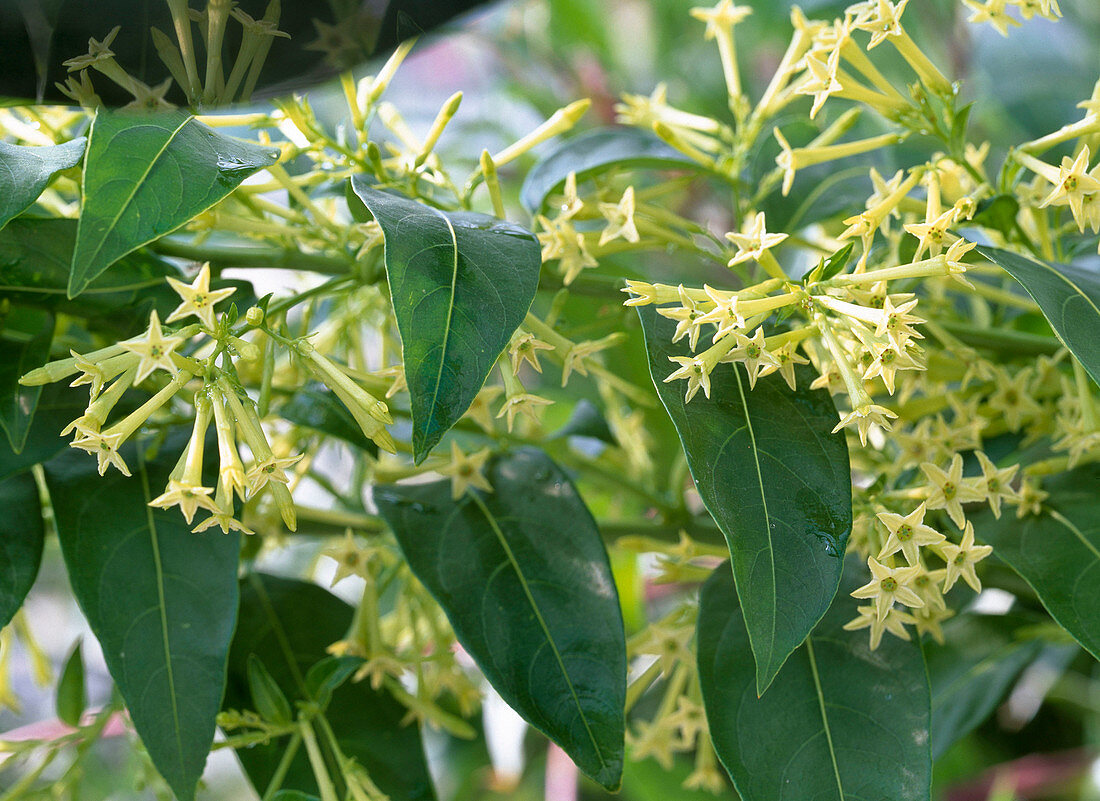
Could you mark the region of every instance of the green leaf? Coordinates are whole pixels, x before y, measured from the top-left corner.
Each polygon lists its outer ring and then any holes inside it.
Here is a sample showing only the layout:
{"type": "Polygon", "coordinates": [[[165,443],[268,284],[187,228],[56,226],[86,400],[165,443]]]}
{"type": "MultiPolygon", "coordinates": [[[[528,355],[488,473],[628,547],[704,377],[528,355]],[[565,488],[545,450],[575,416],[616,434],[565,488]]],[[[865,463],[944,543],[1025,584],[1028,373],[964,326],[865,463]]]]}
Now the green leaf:
{"type": "MultiPolygon", "coordinates": [[[[325,651],[330,644],[344,639],[354,616],[351,606],[315,584],[261,574],[250,574],[242,581],[239,619],[229,658],[229,671],[223,709],[253,709],[247,668],[252,655],[261,660],[273,680],[292,705],[307,700],[318,701],[320,696],[311,693],[307,677],[315,665],[334,662],[325,651]]],[[[338,686],[324,714],[345,756],[355,759],[393,801],[430,801],[435,795],[423,753],[418,726],[402,723],[407,710],[386,690],[374,691],[366,681],[338,686]]],[[[255,789],[264,794],[286,750],[286,739],[235,751],[255,789]]],[[[319,791],[303,747],[298,749],[281,788],[315,796],[319,791]]],[[[323,737],[319,737],[327,760],[334,758],[323,737]]],[[[337,771],[331,770],[333,780],[340,784],[337,771]]]]}
{"type": "MultiPolygon", "coordinates": [[[[799,650],[792,655],[765,695],[757,696],[748,635],[738,605],[733,576],[727,563],[717,568],[701,589],[697,634],[699,678],[713,745],[743,801],[836,801],[874,799],[897,801],[927,801],[930,793],[931,763],[929,748],[929,689],[920,648],[887,634],[876,651],[869,650],[867,631],[844,632],[842,625],[855,616],[856,603],[846,597],[832,607],[799,650]]],[[[853,590],[859,581],[845,580],[845,591],[853,590]]],[[[849,575],[859,570],[853,561],[849,575]]]]}
{"type": "Polygon", "coordinates": [[[1044,503],[1042,513],[1018,519],[1013,514],[1004,514],[996,520],[988,509],[972,517],[976,537],[994,547],[994,555],[1004,561],[1030,585],[1053,618],[1096,658],[1100,658],[1100,593],[1096,593],[1096,580],[1100,570],[1100,464],[1082,466],[1044,481],[1042,489],[1051,495],[1044,503]]]}
{"type": "Polygon", "coordinates": [[[823,258],[817,266],[803,277],[802,281],[803,285],[832,278],[844,270],[852,254],[854,242],[850,242],[830,255],[827,259],[823,258]]]}
{"type": "Polygon", "coordinates": [[[1042,651],[1043,643],[1037,639],[1023,640],[1014,638],[1014,630],[1029,622],[1017,615],[985,615],[969,613],[950,620],[943,626],[945,644],[926,641],[923,648],[932,694],[931,719],[931,750],[933,760],[938,759],[952,745],[987,719],[1024,670],[1042,651]]]}
{"type": "Polygon", "coordinates": [[[511,336],[523,320],[534,297],[541,265],[541,253],[537,237],[519,226],[479,214],[440,211],[423,204],[371,188],[362,176],[354,176],[350,185],[381,226],[385,241],[385,262],[396,320],[401,337],[406,381],[410,390],[414,459],[420,464],[449,428],[466,412],[511,336]]]}
{"type": "Polygon", "coordinates": [[[527,447],[491,461],[486,472],[493,493],[469,490],[457,501],[452,500],[450,481],[374,488],[374,501],[393,531],[412,570],[441,605],[461,642],[501,697],[529,722],[564,749],[582,771],[610,790],[620,783],[623,765],[626,658],[622,617],[608,558],[594,521],[568,477],[542,451],[527,447]]]}
{"type": "Polygon", "coordinates": [[[123,323],[138,316],[147,324],[149,312],[154,307],[165,317],[178,303],[179,298],[166,283],[165,276],[182,277],[178,269],[169,262],[145,251],[139,251],[126,256],[109,271],[93,281],[77,300],[69,300],[66,295],[78,222],[70,219],[18,218],[0,232],[0,299],[85,318],[110,317],[116,324],[120,315],[123,323]]]}
{"type": "Polygon", "coordinates": [[[24,471],[35,464],[47,461],[66,448],[68,441],[59,435],[67,424],[81,415],[87,404],[88,393],[80,389],[71,388],[62,382],[45,386],[38,401],[36,413],[31,423],[21,451],[15,454],[6,438],[0,438],[0,480],[24,471]]]}
{"type": "Polygon", "coordinates": [[[374,456],[378,454],[377,444],[365,437],[352,415],[333,393],[320,382],[310,382],[292,395],[278,410],[279,415],[290,422],[342,440],[355,447],[367,451],[374,456]]]}
{"type": "Polygon", "coordinates": [[[17,382],[20,377],[31,370],[41,366],[48,361],[55,321],[53,315],[35,310],[16,308],[3,319],[4,334],[26,334],[26,339],[19,342],[0,337],[0,426],[4,431],[14,453],[19,454],[24,447],[42,390],[42,386],[24,387],[17,382]]]}
{"type": "Polygon", "coordinates": [[[84,152],[86,140],[84,136],[59,145],[35,147],[18,146],[0,141],[0,229],[35,202],[57,172],[77,166],[84,152]]]}
{"type": "Polygon", "coordinates": [[[743,367],[720,365],[711,376],[711,399],[700,394],[685,404],[683,382],[663,383],[676,367],[668,357],[691,355],[684,340],[672,345],[675,322],[659,316],[653,307],[639,307],[654,384],[677,430],[700,496],[727,539],[737,579],[737,587],[757,667],[757,691],[763,694],[786,659],[824,615],[836,593],[843,565],[841,560],[852,525],[851,478],[844,434],[832,434],[838,416],[828,391],[808,389],[814,375],[809,366],[796,369],[798,391],[791,391],[778,373],[759,380],[751,391],[743,367]]]}
{"type": "Polygon", "coordinates": [[[1020,204],[1014,196],[1004,194],[984,199],[978,203],[974,216],[971,220],[972,224],[985,226],[1001,232],[1004,236],[1009,236],[1015,227],[1020,204]]]}
{"type": "Polygon", "coordinates": [[[250,654],[247,661],[247,675],[252,707],[263,719],[282,725],[289,725],[293,719],[290,706],[284,694],[256,654],[250,654]]]}
{"type": "Polygon", "coordinates": [[[36,482],[31,473],[22,473],[0,480],[0,508],[4,509],[0,517],[0,628],[7,626],[24,601],[35,580],[41,562],[45,535],[39,494],[36,482]]]}
{"type": "Polygon", "coordinates": [[[978,246],[977,251],[1003,268],[1018,281],[1036,302],[1062,342],[1077,358],[1096,382],[1100,383],[1100,273],[1078,266],[1040,262],[992,247],[978,246]]]}
{"type": "Polygon", "coordinates": [[[62,722],[74,727],[79,725],[87,704],[84,663],[82,656],[82,644],[78,641],[67,660],[57,687],[56,708],[58,717],[62,722]]]}
{"type": "Polygon", "coordinates": [[[84,167],[83,201],[67,294],[74,298],[115,261],[137,248],[175,230],[228,195],[248,176],[277,162],[278,150],[224,136],[183,112],[140,114],[99,110],[92,124],[84,167]]]}
{"type": "Polygon", "coordinates": [[[534,214],[539,212],[549,195],[562,187],[570,172],[575,172],[578,181],[589,178],[616,167],[691,170],[702,169],[700,165],[647,131],[638,128],[619,127],[583,133],[566,141],[528,172],[520,192],[521,202],[528,211],[534,214]]]}
{"type": "Polygon", "coordinates": [[[101,478],[96,472],[96,461],[83,452],[71,451],[44,466],[51,497],[65,500],[54,505],[58,535],[74,594],[101,646],[107,666],[129,709],[131,719],[154,764],[180,799],[191,801],[210,749],[225,680],[226,661],[237,609],[237,567],[240,537],[211,531],[194,535],[177,509],[157,510],[146,505],[164,486],[186,440],[182,435],[169,438],[154,461],[146,462],[133,444],[123,449],[123,457],[135,473],[130,479],[113,470],[101,478]]]}
{"type": "Polygon", "coordinates": [[[581,398],[576,403],[567,421],[548,438],[552,440],[575,436],[597,439],[611,445],[618,445],[617,441],[602,412],[596,405],[587,399],[581,398]]]}

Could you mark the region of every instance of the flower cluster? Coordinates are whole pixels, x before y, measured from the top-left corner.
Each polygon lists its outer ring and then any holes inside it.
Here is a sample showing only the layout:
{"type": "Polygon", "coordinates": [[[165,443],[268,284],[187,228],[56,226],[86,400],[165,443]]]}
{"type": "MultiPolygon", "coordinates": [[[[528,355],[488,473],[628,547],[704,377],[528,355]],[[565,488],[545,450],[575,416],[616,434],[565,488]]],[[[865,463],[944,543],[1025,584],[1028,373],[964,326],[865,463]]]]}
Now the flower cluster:
{"type": "Polygon", "coordinates": [[[190,436],[163,492],[148,504],[159,509],[177,506],[189,525],[200,508],[210,514],[192,529],[198,533],[216,525],[226,534],[231,530],[253,533],[236,515],[235,500],[250,501],[267,489],[288,528],[296,529],[296,512],[291,494],[292,478],[286,473],[302,456],[284,453],[270,442],[256,404],[246,393],[238,375],[237,363],[257,360],[262,355],[258,345],[241,337],[253,330],[286,347],[343,402],[365,434],[385,450],[395,451],[395,444],[384,426],[392,422],[385,404],[358,385],[345,370],[317,351],[306,339],[289,340],[265,325],[263,310],[254,306],[237,326],[235,309],[217,316],[213,307],[233,294],[234,288],[211,289],[209,264],[204,264],[190,284],[174,278],[166,279],[182,301],[166,319],[166,323],[193,317],[200,321],[166,332],[155,310],[143,335],[97,350],[46,364],[19,379],[25,385],[40,385],[76,376],[71,386],[89,385],[90,399],[84,413],[65,427],[61,436],[73,434],[71,446],[96,456],[101,476],[111,466],[130,477],[130,468],[121,454],[121,446],[153,421],[154,415],[185,399],[193,411],[194,422],[190,436]],[[212,487],[203,479],[207,434],[212,423],[216,433],[219,469],[212,487]],[[127,414],[115,414],[128,390],[156,386],[150,397],[127,414]],[[241,455],[242,446],[247,449],[248,466],[241,455]]]}

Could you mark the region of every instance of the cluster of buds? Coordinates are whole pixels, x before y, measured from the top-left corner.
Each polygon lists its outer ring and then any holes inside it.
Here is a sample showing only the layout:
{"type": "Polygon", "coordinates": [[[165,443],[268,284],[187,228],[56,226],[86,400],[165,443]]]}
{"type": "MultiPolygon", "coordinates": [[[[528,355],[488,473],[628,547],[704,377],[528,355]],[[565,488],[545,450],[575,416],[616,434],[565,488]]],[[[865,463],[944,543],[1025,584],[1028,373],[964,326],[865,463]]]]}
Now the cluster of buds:
{"type": "Polygon", "coordinates": [[[198,533],[216,525],[226,532],[235,530],[252,533],[235,515],[234,499],[251,500],[267,488],[289,529],[297,527],[287,470],[302,457],[276,453],[266,435],[257,407],[241,385],[234,360],[256,360],[260,355],[259,346],[240,337],[249,330],[260,330],[298,355],[309,371],[327,385],[347,407],[366,435],[387,451],[395,452],[395,444],[384,426],[392,422],[385,404],[358,386],[343,369],[316,351],[306,339],[288,340],[266,327],[261,308],[250,308],[242,324],[234,327],[235,313],[215,315],[214,306],[234,293],[234,288],[211,289],[208,263],[190,285],[172,277],[167,279],[182,301],[165,322],[191,317],[200,320],[170,332],[163,328],[156,311],[152,311],[148,328],[142,335],[92,352],[49,363],[20,378],[23,385],[40,385],[76,376],[71,386],[89,385],[91,399],[83,414],[63,429],[62,436],[73,434],[71,446],[96,455],[101,476],[111,465],[128,477],[131,473],[119,449],[158,412],[176,398],[189,396],[195,417],[192,432],[163,492],[149,504],[162,509],[177,505],[189,525],[200,508],[211,514],[192,529],[198,533]],[[111,424],[108,420],[126,391],[147,381],[162,385],[138,407],[111,424]],[[213,422],[218,441],[219,473],[214,486],[207,486],[202,478],[207,430],[213,422]],[[252,463],[246,469],[239,445],[246,445],[252,463]],[[160,373],[167,373],[167,382],[160,381],[160,373]]]}

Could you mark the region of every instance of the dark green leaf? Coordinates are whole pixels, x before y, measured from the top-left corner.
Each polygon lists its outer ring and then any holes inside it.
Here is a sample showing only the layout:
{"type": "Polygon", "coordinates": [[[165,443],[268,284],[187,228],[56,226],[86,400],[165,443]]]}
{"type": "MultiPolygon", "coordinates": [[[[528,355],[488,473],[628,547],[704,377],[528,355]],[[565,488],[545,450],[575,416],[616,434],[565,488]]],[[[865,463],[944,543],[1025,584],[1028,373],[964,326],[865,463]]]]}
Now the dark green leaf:
{"type": "Polygon", "coordinates": [[[81,643],[78,641],[67,660],[57,687],[56,707],[58,718],[63,722],[74,727],[79,725],[87,704],[84,666],[81,643]]]}
{"type": "Polygon", "coordinates": [[[926,641],[923,646],[932,695],[931,720],[931,739],[932,759],[938,759],[954,743],[981,724],[993,711],[1024,669],[1039,655],[1043,644],[1038,640],[1021,640],[1014,637],[1015,629],[1025,624],[1025,620],[1016,615],[990,615],[966,614],[948,621],[943,627],[945,644],[926,641]]]}
{"type": "Polygon", "coordinates": [[[54,318],[52,314],[30,309],[14,309],[4,321],[4,331],[9,334],[25,334],[29,337],[22,341],[14,341],[4,338],[0,340],[0,426],[4,431],[14,453],[22,453],[42,390],[42,386],[22,386],[17,382],[20,377],[31,370],[41,366],[48,360],[54,328],[54,318]]]}
{"type": "Polygon", "coordinates": [[[248,176],[277,162],[278,150],[223,136],[184,112],[140,114],[99,110],[92,124],[84,169],[83,202],[68,288],[70,299],[84,291],[94,279],[122,256],[149,242],[175,230],[228,195],[248,176]]]}
{"type": "Polygon", "coordinates": [[[1083,267],[1039,262],[1007,251],[980,245],[977,251],[1003,268],[1016,279],[1035,300],[1062,342],[1074,354],[1096,382],[1100,384],[1100,310],[1100,273],[1083,267]]]}
{"type": "Polygon", "coordinates": [[[971,222],[975,224],[982,225],[998,231],[1007,236],[1011,233],[1016,224],[1016,218],[1019,211],[1019,202],[1011,195],[997,195],[979,202],[971,222]]]}
{"type": "Polygon", "coordinates": [[[87,405],[88,393],[81,388],[73,389],[62,382],[45,386],[38,402],[35,416],[32,421],[21,452],[17,454],[12,450],[6,438],[0,438],[0,479],[25,471],[34,464],[47,461],[67,447],[68,440],[59,435],[67,424],[81,415],[87,405]]]}
{"type": "Polygon", "coordinates": [[[333,393],[319,382],[311,382],[298,390],[278,410],[278,414],[288,421],[340,439],[357,448],[368,451],[372,456],[377,456],[378,450],[374,442],[366,438],[352,415],[333,393]]]}
{"type": "Polygon", "coordinates": [[[283,725],[290,724],[293,718],[289,703],[278,685],[255,654],[250,654],[247,661],[247,675],[252,707],[264,720],[283,725]]]}
{"type": "Polygon", "coordinates": [[[37,483],[30,473],[20,473],[0,481],[0,537],[0,628],[6,626],[22,605],[37,575],[42,556],[44,541],[44,527],[37,483]]]}
{"type": "Polygon", "coordinates": [[[321,801],[317,796],[312,795],[295,790],[280,790],[272,796],[272,801],[321,801]]]}
{"type": "Polygon", "coordinates": [[[951,121],[951,126],[949,132],[949,145],[951,153],[959,154],[963,153],[966,142],[966,137],[970,114],[974,104],[968,103],[957,110],[951,121]]]}
{"type": "MultiPolygon", "coordinates": [[[[334,595],[311,583],[252,573],[241,584],[241,604],[238,624],[230,653],[228,680],[223,709],[252,709],[248,680],[248,661],[252,654],[259,658],[290,703],[319,699],[311,694],[307,677],[314,665],[331,660],[325,649],[346,636],[353,616],[353,609],[334,595]]],[[[340,686],[332,691],[332,701],[324,714],[344,754],[364,767],[381,790],[395,801],[429,801],[435,797],[416,724],[401,724],[407,710],[385,690],[376,691],[365,681],[340,686]]],[[[235,751],[250,780],[260,794],[265,792],[286,749],[286,739],[235,751]]],[[[313,796],[319,793],[307,756],[300,747],[281,787],[313,796]]],[[[333,759],[331,751],[323,745],[326,759],[333,759]]],[[[331,777],[339,783],[334,769],[331,777]]]]}
{"type": "Polygon", "coordinates": [[[978,539],[994,547],[994,554],[1005,562],[1031,586],[1053,618],[1095,657],[1100,658],[1100,594],[1096,590],[1096,579],[1100,572],[1100,465],[1092,464],[1079,467],[1043,482],[1043,489],[1051,495],[1044,503],[1042,513],[1018,519],[1009,512],[996,520],[988,509],[973,517],[974,530],[978,539]]]}
{"type": "Polygon", "coordinates": [[[142,318],[147,325],[150,308],[156,308],[164,318],[180,300],[166,283],[165,276],[182,277],[178,269],[168,262],[148,252],[140,251],[125,257],[110,270],[93,281],[77,300],[69,300],[66,295],[78,224],[76,220],[55,218],[18,218],[0,232],[0,298],[85,318],[109,315],[115,318],[122,312],[142,318]]]}
{"type": "Polygon", "coordinates": [[[15,146],[0,140],[0,229],[35,202],[57,172],[74,167],[78,164],[84,152],[86,141],[84,136],[59,145],[36,147],[15,146]]]}
{"type": "Polygon", "coordinates": [[[850,242],[826,258],[822,259],[818,266],[809,272],[803,279],[803,284],[830,279],[843,271],[850,259],[855,242],[850,242]]]}
{"type": "MultiPolygon", "coordinates": [[[[758,698],[748,636],[728,563],[717,568],[701,590],[697,635],[699,678],[714,747],[744,801],[777,801],[781,799],[927,801],[930,793],[929,690],[920,648],[887,634],[876,651],[869,650],[867,631],[844,632],[842,625],[855,616],[856,603],[846,597],[833,606],[807,639],[805,645],[792,655],[766,694],[758,698]]],[[[859,580],[845,580],[845,592],[855,588],[859,580]]],[[[853,561],[849,575],[859,570],[853,561]]]]}
{"type": "Polygon", "coordinates": [[[743,367],[720,365],[711,376],[711,399],[700,394],[685,404],[683,382],[663,383],[675,367],[668,357],[690,355],[685,341],[672,345],[675,322],[658,315],[653,307],[639,307],[654,384],[677,429],[701,498],[727,538],[737,579],[737,588],[756,659],[758,692],[763,693],[791,652],[799,645],[829,607],[841,577],[842,559],[852,522],[851,479],[844,435],[831,433],[839,417],[827,390],[809,390],[814,371],[802,365],[796,372],[798,390],[792,392],[778,373],[761,379],[751,391],[743,367]]]}
{"type": "Polygon", "coordinates": [[[580,398],[576,403],[568,419],[562,427],[555,431],[550,438],[555,439],[572,436],[586,437],[600,440],[611,445],[618,444],[603,414],[595,404],[584,398],[580,398]]]}
{"type": "Polygon", "coordinates": [[[361,658],[349,656],[337,657],[331,656],[318,662],[311,667],[305,677],[305,683],[308,696],[313,699],[322,707],[327,707],[331,700],[332,693],[352,676],[363,663],[361,658]]]}
{"type": "Polygon", "coordinates": [[[520,195],[524,207],[533,214],[539,212],[548,196],[562,187],[570,172],[575,172],[579,181],[616,167],[700,170],[701,166],[647,131],[638,128],[621,127],[588,132],[569,139],[536,165],[526,176],[520,195]]]}
{"type": "Polygon", "coordinates": [[[406,381],[410,390],[414,457],[419,464],[444,434],[463,415],[485,381],[496,360],[527,313],[538,283],[541,255],[537,238],[521,227],[483,215],[457,212],[445,213],[414,201],[373,189],[361,175],[352,178],[351,187],[381,225],[385,240],[385,262],[396,320],[401,336],[406,381]]]}
{"type": "Polygon", "coordinates": [[[623,764],[626,663],[623,622],[609,561],[593,519],[567,476],[543,452],[527,447],[492,461],[486,471],[493,493],[470,490],[457,501],[452,500],[450,481],[375,488],[374,501],[394,532],[410,566],[448,615],[457,637],[504,700],[533,725],[561,746],[584,772],[609,789],[619,785],[623,764]]]}
{"type": "Polygon", "coordinates": [[[113,470],[101,478],[96,472],[96,459],[74,450],[46,464],[47,483],[52,497],[64,501],[54,504],[58,534],[73,592],[102,648],[107,666],[128,707],[132,721],[154,763],[179,798],[191,801],[210,748],[225,680],[226,660],[235,622],[239,537],[211,531],[194,535],[177,509],[159,510],[146,506],[164,487],[186,438],[170,437],[155,461],[146,463],[133,445],[121,452],[135,474],[130,479],[113,470]]]}

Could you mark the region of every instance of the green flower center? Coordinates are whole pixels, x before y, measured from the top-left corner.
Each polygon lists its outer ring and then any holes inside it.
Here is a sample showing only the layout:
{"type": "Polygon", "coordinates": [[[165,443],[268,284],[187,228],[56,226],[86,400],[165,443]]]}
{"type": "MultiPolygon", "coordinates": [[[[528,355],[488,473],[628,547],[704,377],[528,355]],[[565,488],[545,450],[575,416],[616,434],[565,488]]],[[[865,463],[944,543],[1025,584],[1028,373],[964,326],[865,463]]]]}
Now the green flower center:
{"type": "Polygon", "coordinates": [[[912,539],[913,535],[913,529],[908,525],[903,524],[898,529],[896,533],[898,539],[903,542],[906,542],[912,539]]]}
{"type": "Polygon", "coordinates": [[[898,587],[897,581],[893,577],[888,577],[881,580],[880,587],[885,593],[892,593],[896,591],[898,587]]]}

